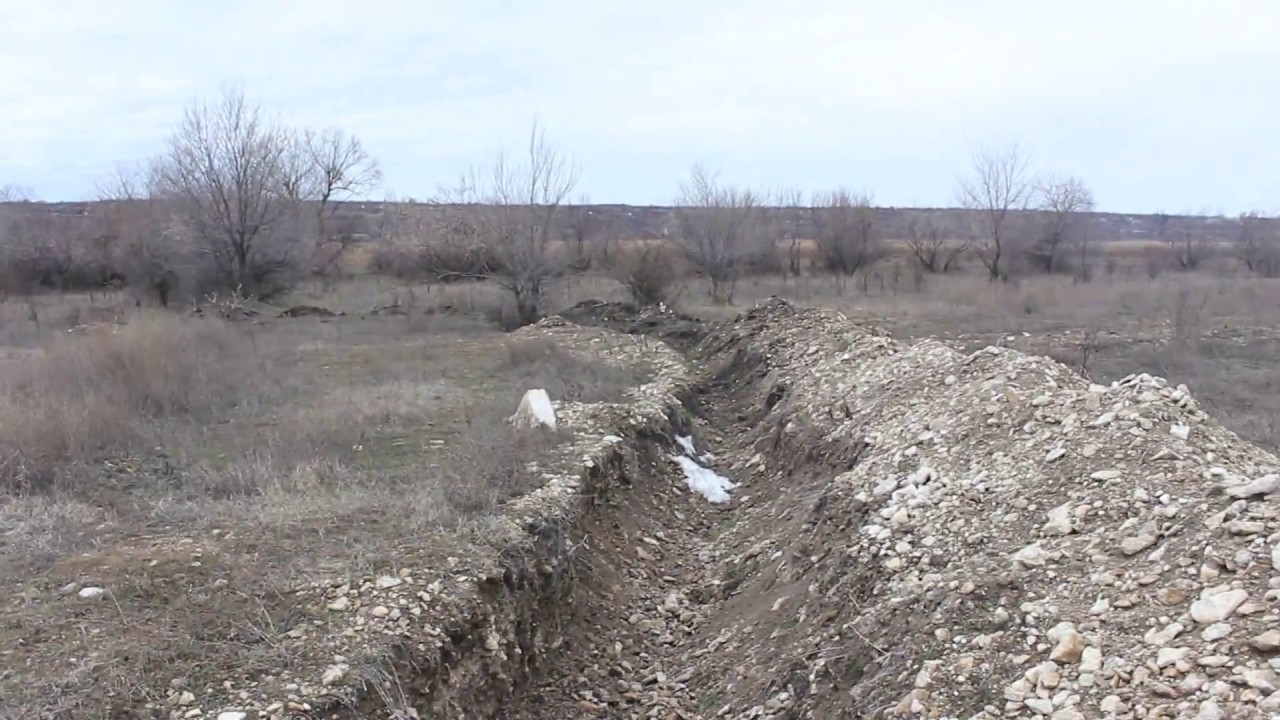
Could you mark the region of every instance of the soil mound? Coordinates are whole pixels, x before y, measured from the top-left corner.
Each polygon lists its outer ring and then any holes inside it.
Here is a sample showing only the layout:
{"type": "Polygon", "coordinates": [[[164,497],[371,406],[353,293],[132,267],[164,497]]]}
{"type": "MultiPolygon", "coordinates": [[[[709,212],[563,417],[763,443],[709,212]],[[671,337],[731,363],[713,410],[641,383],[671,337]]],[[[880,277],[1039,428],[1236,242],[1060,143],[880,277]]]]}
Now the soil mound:
{"type": "Polygon", "coordinates": [[[721,717],[1142,718],[1243,718],[1280,713],[1280,476],[1276,457],[1238,438],[1205,414],[1186,388],[1144,373],[1101,387],[1052,360],[992,346],[967,355],[933,340],[905,345],[837,314],[771,301],[716,329],[697,349],[718,389],[735,398],[727,419],[744,427],[736,470],[741,483],[732,526],[717,540],[718,576],[713,588],[727,599],[700,634],[705,646],[689,655],[697,685],[723,688],[721,717]]]}
{"type": "Polygon", "coordinates": [[[577,325],[606,327],[615,331],[635,335],[651,335],[678,349],[688,349],[695,345],[705,336],[707,328],[703,321],[676,311],[664,305],[642,307],[631,303],[585,300],[558,314],[563,318],[577,325]]]}

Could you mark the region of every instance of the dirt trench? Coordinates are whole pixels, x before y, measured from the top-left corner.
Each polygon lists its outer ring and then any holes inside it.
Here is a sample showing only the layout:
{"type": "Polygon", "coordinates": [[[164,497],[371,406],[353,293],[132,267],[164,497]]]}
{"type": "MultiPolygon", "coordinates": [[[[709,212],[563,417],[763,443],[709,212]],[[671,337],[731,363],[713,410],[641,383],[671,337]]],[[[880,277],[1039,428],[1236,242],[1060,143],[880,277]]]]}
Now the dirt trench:
{"type": "Polygon", "coordinates": [[[764,371],[761,359],[734,355],[707,364],[722,348],[700,346],[707,333],[692,319],[679,317],[662,321],[603,304],[573,316],[574,323],[599,325],[664,341],[681,351],[694,368],[696,387],[682,412],[682,431],[692,436],[696,454],[704,464],[739,484],[728,503],[714,504],[687,487],[681,471],[669,459],[681,447],[647,447],[643,472],[629,491],[617,497],[609,512],[597,514],[586,529],[594,551],[583,561],[589,570],[575,593],[564,621],[564,642],[531,684],[523,689],[494,717],[504,720],[615,718],[799,718],[797,704],[808,691],[809,678],[799,665],[779,671],[773,662],[752,656],[758,644],[732,638],[734,625],[753,626],[764,646],[785,647],[788,632],[797,626],[779,599],[804,590],[783,573],[762,546],[749,547],[753,538],[804,533],[815,487],[803,481],[790,488],[751,484],[747,476],[762,471],[761,453],[790,457],[792,479],[822,482],[831,467],[847,468],[857,455],[814,457],[794,445],[782,445],[768,419],[769,401],[758,403],[753,387],[764,371]],[[774,527],[737,527],[737,509],[758,493],[776,503],[790,495],[802,512],[774,527]],[[729,682],[727,667],[733,667],[738,683],[729,682]]]}
{"type": "Polygon", "coordinates": [[[548,643],[527,645],[536,659],[497,695],[487,690],[494,667],[448,682],[470,702],[430,717],[584,720],[588,718],[939,718],[1267,718],[1280,709],[1280,616],[1269,606],[1280,594],[1280,512],[1264,499],[1280,497],[1280,461],[1214,423],[1184,387],[1143,373],[1100,387],[1052,360],[993,347],[966,354],[931,339],[907,345],[834,312],[800,309],[773,299],[726,323],[707,328],[662,310],[638,312],[598,302],[569,312],[570,321],[661,339],[684,355],[679,392],[662,396],[668,415],[649,413],[656,431],[623,444],[632,469],[625,481],[584,485],[599,496],[572,529],[583,542],[571,588],[537,605],[526,620],[548,643]],[[713,503],[691,490],[672,456],[683,452],[738,484],[726,503],[713,503]]]}
{"type": "MultiPolygon", "coordinates": [[[[594,551],[583,561],[587,571],[577,588],[565,624],[564,643],[532,685],[523,690],[497,718],[504,720],[533,720],[537,718],[710,718],[722,708],[715,687],[698,688],[692,656],[724,599],[715,571],[717,533],[732,517],[732,503],[718,507],[684,486],[684,479],[665,455],[680,449],[654,446],[647,451],[646,470],[631,489],[585,527],[594,551]]],[[[704,423],[693,432],[697,453],[723,453],[728,442],[715,426],[704,423]]]]}

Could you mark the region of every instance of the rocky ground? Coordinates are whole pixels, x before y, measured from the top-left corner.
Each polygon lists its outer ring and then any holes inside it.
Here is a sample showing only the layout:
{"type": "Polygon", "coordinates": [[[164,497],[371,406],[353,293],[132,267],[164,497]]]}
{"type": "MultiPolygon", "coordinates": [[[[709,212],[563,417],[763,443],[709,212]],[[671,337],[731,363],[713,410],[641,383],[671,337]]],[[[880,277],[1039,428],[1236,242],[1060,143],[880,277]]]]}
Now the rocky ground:
{"type": "Polygon", "coordinates": [[[581,614],[580,645],[566,649],[541,684],[524,692],[505,718],[736,718],[866,717],[1243,718],[1280,714],[1280,513],[1272,495],[1280,491],[1277,458],[1242,441],[1206,415],[1185,389],[1146,374],[1096,386],[1056,362],[1000,347],[965,354],[931,340],[907,346],[832,314],[776,302],[719,328],[691,353],[703,383],[703,444],[715,452],[720,470],[741,484],[729,505],[714,506],[670,482],[618,515],[626,519],[605,531],[609,567],[581,614]]]}

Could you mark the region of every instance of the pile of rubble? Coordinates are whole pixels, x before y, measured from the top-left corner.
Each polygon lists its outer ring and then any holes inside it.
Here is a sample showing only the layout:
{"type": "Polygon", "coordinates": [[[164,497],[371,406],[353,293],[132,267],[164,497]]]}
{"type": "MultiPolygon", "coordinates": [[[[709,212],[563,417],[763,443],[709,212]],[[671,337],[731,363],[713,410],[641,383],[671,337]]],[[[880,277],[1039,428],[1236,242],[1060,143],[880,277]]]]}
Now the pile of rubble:
{"type": "Polygon", "coordinates": [[[718,329],[701,346],[712,367],[749,399],[753,444],[740,466],[745,496],[732,529],[719,544],[722,573],[741,609],[730,600],[700,662],[703,684],[714,680],[745,704],[725,706],[727,717],[894,716],[949,718],[1242,718],[1280,714],[1280,480],[1278,458],[1242,440],[1206,415],[1186,388],[1143,373],[1103,387],[1050,360],[994,346],[966,355],[931,339],[907,346],[828,311],[800,310],[778,300],[718,329]]]}

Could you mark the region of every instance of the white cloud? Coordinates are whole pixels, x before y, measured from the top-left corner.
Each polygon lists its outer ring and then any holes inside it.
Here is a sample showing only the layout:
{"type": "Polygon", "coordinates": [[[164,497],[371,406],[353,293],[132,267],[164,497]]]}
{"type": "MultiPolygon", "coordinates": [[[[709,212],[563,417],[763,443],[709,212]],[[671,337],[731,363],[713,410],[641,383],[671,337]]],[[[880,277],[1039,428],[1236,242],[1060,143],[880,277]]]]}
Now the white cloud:
{"type": "Polygon", "coordinates": [[[975,140],[1023,140],[1045,168],[1080,174],[1095,186],[1104,208],[1183,209],[1207,205],[1238,211],[1278,193],[1270,174],[1280,158],[1267,141],[1280,104],[1270,69],[1280,60],[1280,6],[1262,0],[1217,3],[1084,0],[1064,6],[999,0],[805,1],[790,5],[759,0],[587,4],[565,0],[455,3],[400,0],[296,3],[236,0],[190,5],[144,0],[0,6],[0,97],[0,181],[33,185],[45,198],[84,195],[103,168],[156,150],[187,101],[228,81],[242,82],[252,96],[296,123],[343,126],[361,136],[384,162],[389,186],[419,197],[502,145],[518,141],[536,116],[585,163],[584,189],[603,201],[665,202],[691,161],[704,157],[724,165],[726,177],[813,189],[838,183],[871,189],[886,204],[944,204],[975,140]]]}

